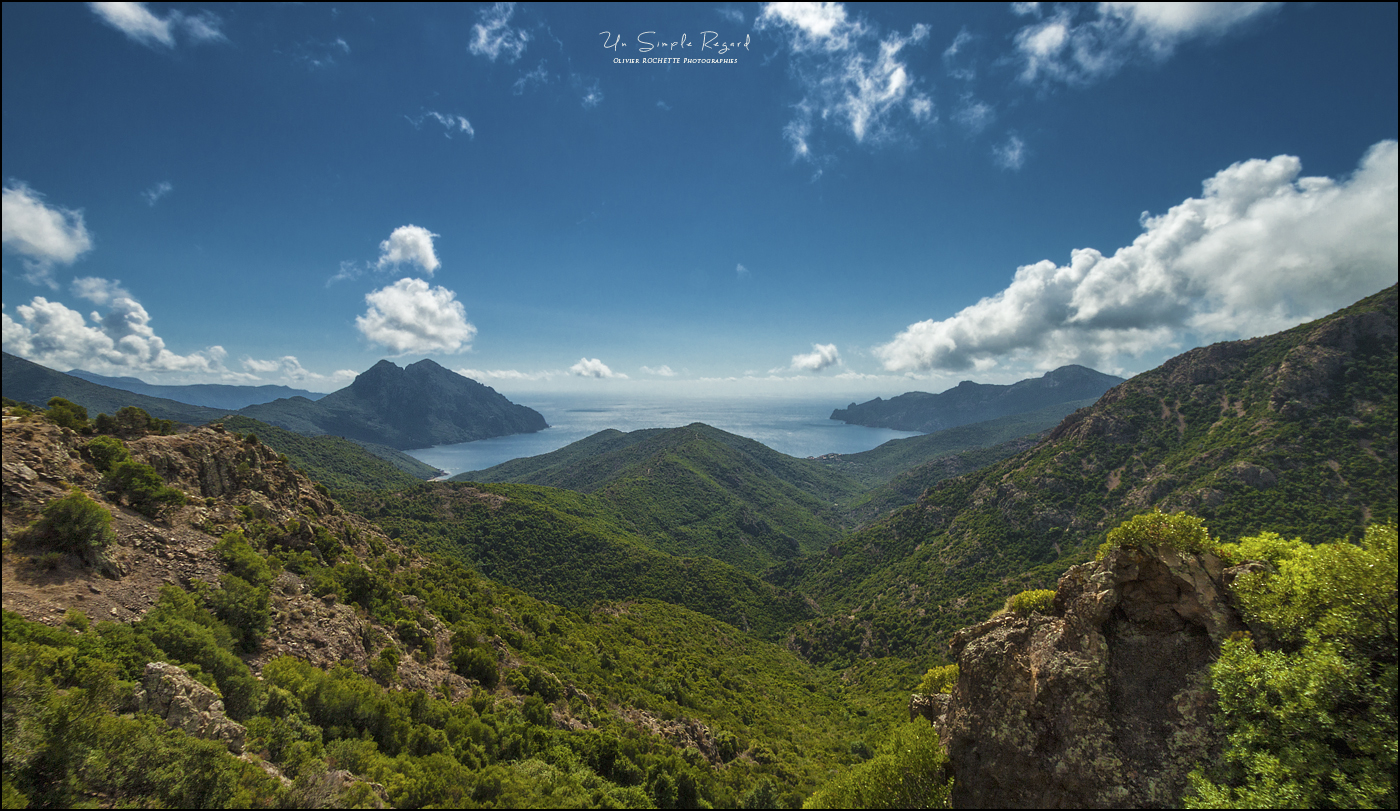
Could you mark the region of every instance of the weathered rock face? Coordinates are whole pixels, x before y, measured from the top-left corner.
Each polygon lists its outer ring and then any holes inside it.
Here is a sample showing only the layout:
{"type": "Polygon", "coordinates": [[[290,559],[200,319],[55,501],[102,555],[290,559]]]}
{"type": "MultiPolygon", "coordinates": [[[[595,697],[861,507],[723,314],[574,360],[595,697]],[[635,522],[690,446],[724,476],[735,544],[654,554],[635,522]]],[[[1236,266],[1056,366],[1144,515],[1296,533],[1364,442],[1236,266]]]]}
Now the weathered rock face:
{"type": "Polygon", "coordinates": [[[1211,719],[1215,704],[1207,673],[1224,639],[1245,626],[1227,597],[1225,565],[1215,556],[1126,548],[1112,551],[1103,561],[1073,567],[1059,580],[1054,616],[1001,616],[959,632],[952,641],[960,676],[945,714],[928,713],[949,750],[954,777],[954,807],[1164,807],[1177,805],[1189,772],[1221,745],[1211,719]]]}
{"type": "Polygon", "coordinates": [[[163,662],[153,662],[146,665],[143,681],[134,696],[138,709],[150,712],[164,719],[170,726],[197,737],[223,741],[234,754],[242,754],[247,729],[225,716],[223,703],[214,691],[194,679],[178,666],[163,662]]]}

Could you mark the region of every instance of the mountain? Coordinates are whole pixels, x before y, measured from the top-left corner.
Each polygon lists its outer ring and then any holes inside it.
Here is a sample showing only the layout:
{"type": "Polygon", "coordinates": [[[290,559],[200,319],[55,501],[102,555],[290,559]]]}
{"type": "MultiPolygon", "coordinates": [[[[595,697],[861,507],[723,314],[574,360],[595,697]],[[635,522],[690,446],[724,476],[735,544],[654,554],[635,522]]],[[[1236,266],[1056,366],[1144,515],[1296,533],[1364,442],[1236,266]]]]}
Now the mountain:
{"type": "Polygon", "coordinates": [[[124,406],[140,407],[153,417],[191,424],[201,424],[224,416],[229,410],[204,407],[128,391],[91,382],[56,371],[8,353],[3,353],[3,391],[6,398],[43,407],[53,397],[61,397],[86,408],[90,418],[102,413],[113,414],[124,406]]]}
{"type": "Polygon", "coordinates": [[[847,408],[834,410],[830,418],[852,424],[928,433],[975,422],[1033,411],[1055,404],[1098,397],[1111,388],[1123,382],[1123,378],[1104,374],[1082,366],[1070,365],[1048,372],[1040,378],[1026,379],[1010,385],[981,384],[966,380],[942,393],[909,392],[887,400],[879,398],[861,404],[851,403],[847,408]]]}
{"type": "Polygon", "coordinates": [[[837,503],[850,498],[863,489],[858,483],[809,460],[787,456],[751,440],[697,422],[684,428],[642,430],[625,434],[610,430],[599,433],[557,451],[453,477],[453,481],[506,481],[559,487],[599,496],[613,505],[655,549],[683,557],[710,556],[750,572],[825,547],[839,538],[837,503]]]}
{"type": "Polygon", "coordinates": [[[217,384],[163,385],[150,384],[133,377],[109,377],[82,370],[70,370],[67,374],[96,384],[131,392],[211,408],[234,411],[249,405],[265,403],[278,399],[300,396],[313,400],[320,398],[323,394],[279,385],[243,386],[217,384]]]}
{"type": "Polygon", "coordinates": [[[1057,403],[1029,412],[971,423],[918,436],[891,440],[869,451],[847,454],[828,454],[815,459],[823,465],[872,486],[885,484],[895,477],[940,458],[978,449],[991,448],[1025,436],[1048,431],[1077,409],[1089,406],[1096,402],[1095,398],[1057,403]]]}
{"type": "Polygon", "coordinates": [[[538,431],[548,427],[543,417],[532,409],[512,403],[492,389],[426,359],[402,368],[385,359],[357,377],[349,386],[314,401],[301,396],[245,407],[239,413],[307,436],[330,434],[361,442],[372,442],[401,450],[472,441],[497,436],[538,431]]]}
{"type": "Polygon", "coordinates": [[[813,595],[829,618],[800,628],[793,642],[816,658],[850,658],[852,638],[868,638],[867,651],[910,652],[926,659],[940,656],[952,631],[987,617],[1009,595],[1027,588],[1048,588],[1066,567],[1084,560],[1112,528],[1127,518],[1156,508],[1188,511],[1203,518],[1213,534],[1226,541],[1267,530],[1312,541],[1360,536],[1364,525],[1396,518],[1397,494],[1397,314],[1395,286],[1329,316],[1274,335],[1193,349],[1112,389],[1093,406],[1070,415],[1034,448],[971,474],[943,481],[891,517],[845,538],[825,554],[793,560],[764,575],[774,584],[813,595]]]}

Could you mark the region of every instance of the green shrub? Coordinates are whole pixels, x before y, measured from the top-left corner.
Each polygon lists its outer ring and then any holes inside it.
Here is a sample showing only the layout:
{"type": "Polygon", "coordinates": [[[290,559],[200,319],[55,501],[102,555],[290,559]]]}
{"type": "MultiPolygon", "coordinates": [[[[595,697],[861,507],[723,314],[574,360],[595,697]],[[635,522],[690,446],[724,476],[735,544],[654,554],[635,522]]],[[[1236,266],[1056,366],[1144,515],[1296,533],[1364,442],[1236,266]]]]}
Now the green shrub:
{"type": "Polygon", "coordinates": [[[1199,554],[1216,552],[1218,547],[1210,537],[1202,519],[1185,513],[1163,513],[1160,509],[1153,512],[1135,516],[1108,533],[1107,539],[1098,549],[1095,560],[1101,560],[1111,549],[1121,547],[1136,547],[1145,549],[1172,548],[1183,552],[1199,554]]]}
{"type": "Polygon", "coordinates": [[[74,554],[88,564],[95,564],[100,560],[103,548],[116,540],[111,525],[113,520],[110,512],[81,491],[74,489],[69,494],[51,502],[43,509],[41,517],[23,531],[22,539],[55,550],[62,554],[74,554]]]}
{"type": "Polygon", "coordinates": [[[184,494],[177,489],[167,486],[151,466],[131,459],[114,465],[108,473],[106,479],[108,486],[117,496],[139,512],[154,518],[163,507],[181,505],[187,502],[184,494]]]}
{"type": "Polygon", "coordinates": [[[69,608],[65,613],[64,620],[64,624],[79,632],[86,632],[90,626],[90,621],[87,615],[79,609],[73,608],[69,608]]]}
{"type": "Polygon", "coordinates": [[[958,678],[958,668],[956,664],[941,666],[936,666],[929,669],[915,691],[927,695],[942,693],[950,693],[958,678]]]}
{"type": "Polygon", "coordinates": [[[489,648],[481,647],[473,647],[454,651],[452,655],[452,664],[455,671],[464,678],[473,679],[488,688],[494,688],[499,682],[499,671],[495,656],[489,648]]]}
{"type": "Polygon", "coordinates": [[[1055,594],[1055,590],[1049,589],[1026,590],[1007,599],[1004,610],[1019,616],[1027,616],[1033,613],[1049,615],[1053,613],[1055,594]]]}
{"type": "Polygon", "coordinates": [[[111,469],[114,465],[129,460],[129,452],[123,442],[115,437],[107,436],[98,436],[87,443],[86,448],[98,471],[105,473],[111,469]]]}
{"type": "Polygon", "coordinates": [[[896,731],[890,740],[873,759],[855,766],[817,790],[804,804],[803,808],[945,808],[949,806],[951,778],[944,775],[948,761],[931,726],[920,721],[906,725],[896,731]]]}
{"type": "Polygon", "coordinates": [[[261,587],[269,586],[273,579],[273,573],[266,559],[248,544],[242,530],[225,533],[214,548],[231,573],[253,585],[261,587]]]}
{"type": "Polygon", "coordinates": [[[1241,540],[1226,553],[1269,559],[1275,570],[1240,575],[1232,587],[1250,621],[1264,624],[1282,649],[1258,649],[1248,634],[1227,641],[1211,670],[1212,686],[1218,697],[1217,725],[1228,735],[1223,757],[1197,769],[1190,777],[1194,795],[1185,799],[1187,807],[1397,807],[1397,759],[1397,532],[1394,524],[1367,528],[1362,545],[1341,541],[1312,546],[1300,540],[1287,541],[1271,533],[1241,540]]]}

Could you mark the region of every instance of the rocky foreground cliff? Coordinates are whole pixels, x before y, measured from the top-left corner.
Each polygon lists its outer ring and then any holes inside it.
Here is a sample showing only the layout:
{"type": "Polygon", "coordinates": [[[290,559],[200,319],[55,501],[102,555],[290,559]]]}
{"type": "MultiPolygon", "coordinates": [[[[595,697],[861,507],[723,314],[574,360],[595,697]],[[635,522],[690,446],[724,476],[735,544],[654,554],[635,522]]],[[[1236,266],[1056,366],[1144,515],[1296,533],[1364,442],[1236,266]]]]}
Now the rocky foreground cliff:
{"type": "Polygon", "coordinates": [[[947,748],[954,777],[953,807],[1177,807],[1191,770],[1218,752],[1223,741],[1212,720],[1215,704],[1208,671],[1225,639],[1247,628],[1229,595],[1228,584],[1243,567],[1229,568],[1216,555],[1130,548],[1113,549],[1100,561],[1072,567],[1059,581],[1052,614],[1005,614],[957,633],[951,645],[960,673],[952,693],[916,702],[935,724],[947,748]]]}

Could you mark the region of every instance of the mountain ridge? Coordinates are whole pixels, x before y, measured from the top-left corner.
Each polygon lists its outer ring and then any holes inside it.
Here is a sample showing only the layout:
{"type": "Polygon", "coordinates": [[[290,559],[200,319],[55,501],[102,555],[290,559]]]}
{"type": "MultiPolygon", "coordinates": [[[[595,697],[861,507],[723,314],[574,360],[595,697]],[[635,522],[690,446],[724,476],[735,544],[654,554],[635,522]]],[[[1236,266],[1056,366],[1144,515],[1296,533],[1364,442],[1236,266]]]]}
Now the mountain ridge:
{"type": "Polygon", "coordinates": [[[986,384],[964,381],[942,393],[908,392],[887,400],[879,398],[833,411],[830,418],[852,424],[928,433],[976,422],[1033,411],[1059,403],[1098,397],[1114,386],[1124,382],[1124,378],[1104,374],[1084,366],[1067,365],[1048,372],[1038,378],[1030,378],[1008,385],[986,384]]]}
{"type": "Polygon", "coordinates": [[[241,385],[212,384],[168,385],[151,384],[135,377],[111,377],[75,368],[65,374],[112,388],[209,408],[234,410],[279,399],[300,396],[314,401],[324,395],[320,393],[278,385],[245,386],[241,385]]]}

